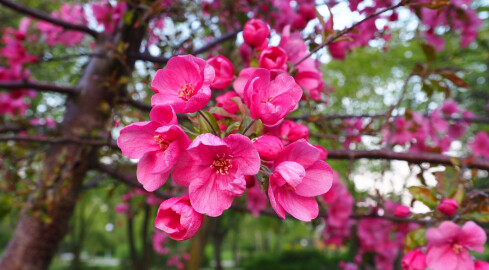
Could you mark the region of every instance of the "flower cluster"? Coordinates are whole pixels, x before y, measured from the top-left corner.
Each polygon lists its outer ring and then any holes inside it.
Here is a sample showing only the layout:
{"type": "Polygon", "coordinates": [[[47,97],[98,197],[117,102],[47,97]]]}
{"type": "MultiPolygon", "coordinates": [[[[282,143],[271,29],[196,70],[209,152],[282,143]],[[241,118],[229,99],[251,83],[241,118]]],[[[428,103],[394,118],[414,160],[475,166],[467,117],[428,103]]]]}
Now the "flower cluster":
{"type": "MultiPolygon", "coordinates": [[[[171,239],[186,240],[196,234],[203,222],[203,215],[217,217],[232,206],[234,198],[242,196],[248,188],[247,198],[255,215],[266,206],[268,197],[271,205],[279,217],[285,218],[287,213],[301,221],[310,221],[318,216],[319,208],[315,196],[323,195],[330,189],[333,181],[332,169],[324,160],[328,154],[324,148],[308,143],[308,127],[284,119],[289,113],[297,108],[303,93],[298,81],[288,73],[277,52],[287,59],[287,48],[269,47],[260,54],[261,67],[244,69],[234,83],[234,90],[217,97],[217,105],[204,112],[211,99],[213,90],[229,88],[236,75],[231,61],[221,55],[205,60],[189,55],[177,56],[170,59],[165,68],[157,71],[151,85],[156,94],[151,99],[153,108],[150,113],[150,121],[134,123],[122,128],[117,143],[126,157],[139,160],[137,171],[137,179],[147,191],[154,191],[160,188],[170,176],[174,183],[186,188],[183,197],[175,197],[161,203],[155,222],[156,227],[166,232],[171,239]],[[184,123],[176,116],[180,113],[186,113],[190,120],[184,123]]],[[[260,21],[252,20],[253,27],[263,27],[262,32],[247,34],[245,26],[245,40],[253,39],[256,44],[265,42],[268,35],[268,26],[260,21]]]]}

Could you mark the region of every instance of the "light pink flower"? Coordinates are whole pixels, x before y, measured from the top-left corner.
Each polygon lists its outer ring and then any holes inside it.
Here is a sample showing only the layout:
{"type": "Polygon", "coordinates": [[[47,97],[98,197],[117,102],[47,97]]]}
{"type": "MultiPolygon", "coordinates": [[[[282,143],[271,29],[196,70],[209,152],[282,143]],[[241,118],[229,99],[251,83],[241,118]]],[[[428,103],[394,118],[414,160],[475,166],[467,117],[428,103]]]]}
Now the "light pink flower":
{"type": "Polygon", "coordinates": [[[213,67],[215,71],[215,77],[212,83],[211,82],[211,87],[217,89],[223,89],[229,86],[234,77],[235,70],[231,62],[225,57],[221,55],[218,55],[207,60],[207,63],[213,67]]]}
{"type": "Polygon", "coordinates": [[[287,212],[296,218],[303,221],[310,221],[318,216],[318,205],[314,197],[324,194],[330,190],[333,180],[333,175],[332,170],[327,163],[319,159],[320,154],[319,150],[304,140],[300,140],[285,147],[279,156],[274,162],[273,169],[273,173],[270,177],[268,193],[272,207],[281,218],[285,218],[285,212],[287,212]]]}
{"type": "Polygon", "coordinates": [[[190,138],[186,134],[177,124],[176,115],[171,107],[162,105],[154,107],[150,114],[151,121],[134,123],[122,129],[119,136],[117,143],[123,154],[130,158],[136,159],[140,158],[137,169],[137,176],[138,180],[146,190],[153,191],[162,186],[166,181],[172,168],[176,163],[182,151],[184,151],[191,142],[190,138]]]}
{"type": "Polygon", "coordinates": [[[265,68],[271,70],[281,70],[286,71],[287,69],[287,53],[282,48],[275,46],[270,46],[265,49],[260,53],[259,60],[259,65],[261,68],[265,68]]]}
{"type": "Polygon", "coordinates": [[[157,254],[166,255],[169,253],[169,249],[162,246],[168,241],[168,236],[165,232],[155,229],[153,233],[152,240],[152,245],[154,250],[157,254]]]}
{"type": "Polygon", "coordinates": [[[260,156],[261,159],[268,161],[272,161],[276,159],[284,147],[281,141],[281,140],[274,136],[266,135],[257,138],[253,140],[253,144],[258,152],[260,156]]]}
{"type": "Polygon", "coordinates": [[[193,209],[188,196],[189,195],[182,197],[177,197],[164,201],[160,206],[155,221],[155,227],[167,233],[171,239],[180,241],[188,239],[195,235],[201,227],[203,220],[203,215],[197,212],[193,209]]]}
{"type": "Polygon", "coordinates": [[[402,258],[401,264],[403,269],[404,270],[424,270],[427,268],[426,263],[426,256],[424,253],[419,250],[413,250],[409,252],[402,258]]]}
{"type": "Polygon", "coordinates": [[[252,47],[256,47],[262,45],[266,40],[269,34],[269,29],[267,24],[261,20],[259,19],[250,19],[245,25],[243,29],[243,36],[244,40],[248,45],[252,47]]]}
{"type": "Polygon", "coordinates": [[[130,205],[126,203],[120,203],[116,205],[115,210],[117,214],[123,214],[127,213],[130,209],[130,205]]]}
{"type": "Polygon", "coordinates": [[[461,269],[470,270],[474,270],[474,263],[468,251],[468,249],[482,252],[486,241],[486,234],[482,228],[472,221],[467,222],[461,227],[454,223],[449,221],[445,221],[437,228],[431,228],[427,230],[426,235],[428,242],[428,250],[426,260],[428,268],[432,270],[456,270],[461,269]]]}
{"type": "Polygon", "coordinates": [[[158,94],[154,94],[151,101],[153,106],[164,104],[170,104],[177,113],[191,113],[199,111],[207,105],[211,95],[210,85],[213,81],[215,76],[214,68],[202,59],[189,55],[177,56],[170,59],[165,69],[161,69],[157,71],[151,85],[152,89],[158,94]]]}
{"type": "Polygon", "coordinates": [[[441,202],[438,206],[437,209],[444,214],[448,216],[453,216],[456,212],[459,207],[458,203],[454,199],[446,198],[444,200],[443,198],[441,202]]]}
{"type": "Polygon", "coordinates": [[[245,175],[254,175],[258,173],[260,166],[260,159],[258,153],[249,138],[239,134],[233,134],[222,139],[209,133],[197,136],[185,152],[181,156],[173,171],[172,178],[177,184],[189,187],[189,191],[190,199],[195,210],[200,213],[215,217],[221,215],[224,210],[228,209],[231,205],[234,197],[241,196],[244,191],[246,186],[245,175]]]}

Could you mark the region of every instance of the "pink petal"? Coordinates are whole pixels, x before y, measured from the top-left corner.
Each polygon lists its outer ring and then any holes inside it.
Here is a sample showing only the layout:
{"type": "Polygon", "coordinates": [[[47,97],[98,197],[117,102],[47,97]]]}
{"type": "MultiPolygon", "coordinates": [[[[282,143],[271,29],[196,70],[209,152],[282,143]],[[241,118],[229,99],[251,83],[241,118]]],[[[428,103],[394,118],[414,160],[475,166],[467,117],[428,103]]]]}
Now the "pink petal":
{"type": "Polygon", "coordinates": [[[173,108],[176,113],[181,113],[184,109],[187,103],[182,99],[177,96],[164,94],[165,93],[158,93],[154,95],[153,95],[151,99],[151,104],[154,108],[154,106],[163,105],[169,105],[173,108]]]}
{"type": "Polygon", "coordinates": [[[464,224],[462,228],[462,233],[458,237],[458,243],[459,243],[467,248],[474,250],[478,252],[482,253],[484,249],[484,245],[486,241],[486,233],[482,228],[472,221],[469,221],[464,224]]]}
{"type": "Polygon", "coordinates": [[[181,84],[185,82],[181,79],[178,73],[173,70],[165,69],[159,69],[156,73],[152,81],[151,86],[154,92],[163,94],[166,96],[171,96],[178,97],[178,91],[181,87],[181,84]]]}
{"type": "Polygon", "coordinates": [[[201,179],[198,179],[191,182],[189,188],[190,199],[193,207],[197,212],[213,217],[220,216],[224,210],[228,209],[231,205],[234,197],[220,190],[218,186],[220,182],[232,182],[233,180],[231,174],[225,176],[217,174],[212,171],[208,171],[201,179]]]}
{"type": "Polygon", "coordinates": [[[248,175],[253,175],[257,174],[260,168],[260,157],[253,144],[249,138],[240,134],[231,134],[222,140],[229,146],[230,152],[233,156],[233,160],[235,160],[239,165],[239,167],[243,174],[248,175]]]}
{"type": "Polygon", "coordinates": [[[319,150],[309,143],[303,139],[297,141],[290,144],[286,146],[281,154],[274,163],[278,164],[284,161],[294,161],[302,165],[307,171],[307,168],[315,163],[319,158],[320,154],[319,150]]]}
{"type": "Polygon", "coordinates": [[[326,162],[319,160],[305,170],[306,174],[301,184],[296,187],[296,193],[301,196],[310,197],[317,196],[325,193],[330,190],[333,182],[333,172],[330,166],[326,162]]]}
{"type": "Polygon", "coordinates": [[[130,158],[140,158],[147,152],[155,151],[159,149],[159,147],[156,143],[154,138],[156,126],[155,123],[149,122],[137,122],[139,123],[134,123],[126,127],[121,130],[120,135],[117,141],[118,147],[122,150],[122,154],[130,158]]]}
{"type": "Polygon", "coordinates": [[[200,89],[202,75],[200,72],[201,69],[206,66],[206,62],[203,60],[195,57],[191,55],[182,55],[180,56],[173,57],[167,62],[166,70],[172,70],[175,74],[174,79],[179,81],[179,83],[192,83],[197,89],[197,84],[200,89]]]}
{"type": "Polygon", "coordinates": [[[296,162],[290,161],[284,161],[278,165],[275,169],[271,179],[276,181],[279,186],[283,186],[284,184],[288,184],[292,187],[296,187],[301,184],[302,181],[306,174],[304,167],[296,162]]]}
{"type": "Polygon", "coordinates": [[[278,193],[278,202],[283,208],[287,212],[296,218],[303,221],[308,222],[317,217],[318,215],[318,205],[314,197],[303,197],[297,194],[293,191],[286,190],[281,188],[278,193]]]}
{"type": "Polygon", "coordinates": [[[474,270],[474,264],[471,257],[466,249],[460,250],[458,254],[454,252],[450,244],[446,244],[439,246],[431,246],[428,250],[426,257],[427,267],[431,270],[458,270],[462,269],[467,270],[474,270]]]}
{"type": "Polygon", "coordinates": [[[143,185],[144,189],[151,192],[161,187],[165,183],[168,178],[170,174],[171,167],[167,168],[167,171],[162,171],[154,174],[154,171],[158,170],[159,163],[158,161],[164,158],[164,154],[160,151],[156,151],[147,153],[142,157],[138,164],[137,169],[137,178],[139,182],[143,185]]]}
{"type": "Polygon", "coordinates": [[[452,242],[461,232],[461,228],[456,224],[452,222],[448,221],[443,221],[438,228],[431,228],[426,231],[426,237],[428,241],[429,244],[439,246],[437,245],[441,245],[452,242]]]}
{"type": "Polygon", "coordinates": [[[270,201],[271,206],[280,218],[285,219],[285,211],[283,207],[278,203],[276,197],[277,187],[274,187],[275,184],[270,183],[269,186],[268,190],[268,194],[270,201]]]}
{"type": "Polygon", "coordinates": [[[157,122],[162,125],[178,125],[178,120],[174,111],[172,107],[168,105],[158,105],[151,109],[150,116],[151,121],[157,122]]]}

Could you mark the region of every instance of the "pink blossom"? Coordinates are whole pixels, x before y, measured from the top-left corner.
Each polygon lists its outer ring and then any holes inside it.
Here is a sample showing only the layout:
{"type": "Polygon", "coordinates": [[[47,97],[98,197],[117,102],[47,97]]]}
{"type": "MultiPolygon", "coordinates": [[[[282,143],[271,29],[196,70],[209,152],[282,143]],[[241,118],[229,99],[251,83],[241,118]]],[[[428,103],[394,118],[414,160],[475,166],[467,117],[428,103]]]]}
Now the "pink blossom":
{"type": "Polygon", "coordinates": [[[302,91],[299,85],[297,85],[292,77],[285,73],[278,74],[274,79],[271,78],[271,74],[269,70],[260,68],[253,73],[249,79],[244,89],[243,100],[250,110],[250,116],[254,119],[261,119],[264,125],[271,126],[278,124],[288,113],[297,108],[300,99],[302,95],[302,91]]]}
{"type": "Polygon", "coordinates": [[[152,89],[158,94],[153,95],[151,102],[153,106],[164,104],[170,104],[177,113],[192,113],[200,110],[206,106],[211,96],[211,91],[210,86],[214,79],[215,75],[214,68],[202,59],[189,55],[173,57],[169,60],[165,69],[161,69],[157,71],[151,85],[152,89]]]}
{"type": "Polygon", "coordinates": [[[256,47],[262,45],[266,39],[269,35],[269,31],[268,26],[266,23],[259,19],[253,19],[248,21],[245,25],[243,29],[243,36],[244,40],[248,45],[252,47],[256,47]]]}
{"type": "Polygon", "coordinates": [[[324,91],[325,87],[322,76],[321,72],[311,71],[299,71],[295,77],[296,82],[302,87],[306,90],[307,94],[310,99],[318,101],[321,100],[321,93],[324,91]]]}
{"type": "Polygon", "coordinates": [[[358,265],[354,263],[350,262],[345,262],[341,261],[339,264],[340,267],[344,270],[358,270],[358,265]]]}
{"type": "Polygon", "coordinates": [[[282,48],[274,46],[270,46],[265,49],[260,53],[259,60],[259,65],[261,68],[265,68],[271,70],[281,70],[286,71],[287,69],[287,64],[286,66],[287,58],[287,53],[282,48]]]}
{"type": "Polygon", "coordinates": [[[162,246],[168,241],[168,236],[166,233],[159,230],[155,229],[153,233],[152,240],[152,245],[154,250],[157,254],[166,255],[169,253],[169,249],[162,246]]]}
{"type": "Polygon", "coordinates": [[[354,198],[348,191],[347,187],[341,183],[340,178],[338,172],[333,171],[333,181],[331,189],[326,193],[322,195],[322,199],[328,207],[327,213],[326,224],[333,227],[337,228],[345,226],[345,225],[353,212],[354,202],[354,198]]]}
{"type": "Polygon", "coordinates": [[[115,210],[117,214],[124,214],[128,212],[130,208],[130,205],[126,203],[120,203],[116,205],[115,210]]]}
{"type": "Polygon", "coordinates": [[[448,216],[453,216],[456,212],[459,207],[459,206],[456,200],[448,198],[444,198],[446,199],[442,199],[441,203],[438,205],[437,209],[444,214],[448,216]]]}
{"type": "Polygon", "coordinates": [[[475,261],[474,264],[474,270],[489,270],[489,263],[484,261],[475,261]]]}
{"type": "Polygon", "coordinates": [[[456,114],[460,112],[460,108],[458,106],[457,102],[453,100],[448,100],[443,103],[441,110],[443,114],[450,115],[456,114]]]}
{"type": "Polygon", "coordinates": [[[285,218],[285,212],[287,212],[296,218],[303,221],[310,221],[318,216],[318,205],[314,197],[324,194],[330,190],[333,180],[333,174],[329,165],[325,162],[318,159],[320,154],[319,150],[304,140],[300,140],[286,146],[279,156],[274,162],[273,167],[273,173],[270,177],[268,193],[272,207],[281,218],[285,218]]]}
{"type": "Polygon", "coordinates": [[[217,103],[216,106],[219,107],[223,108],[226,112],[233,115],[237,113],[239,110],[239,108],[236,102],[231,99],[240,99],[234,91],[230,91],[228,92],[227,92],[223,95],[217,97],[216,99],[217,103]]]}
{"type": "MultiPolygon", "coordinates": [[[[268,201],[266,194],[261,190],[260,185],[256,184],[249,188],[247,190],[247,195],[246,200],[248,207],[250,211],[254,217],[258,217],[260,213],[260,211],[266,208],[268,201]]],[[[254,180],[255,182],[258,180],[254,180]]]]}
{"type": "Polygon", "coordinates": [[[221,55],[207,59],[207,63],[213,67],[215,71],[215,77],[212,83],[211,82],[211,87],[217,89],[223,89],[230,85],[231,81],[234,79],[234,75],[235,71],[233,66],[231,62],[225,57],[221,55]]]}
{"type": "MultiPolygon", "coordinates": [[[[62,44],[70,47],[75,45],[82,41],[86,34],[81,32],[75,31],[66,31],[63,27],[56,25],[50,23],[45,21],[39,21],[36,27],[44,34],[45,42],[50,46],[54,46],[58,44],[62,44]]],[[[61,7],[59,11],[55,11],[51,13],[52,17],[65,21],[76,24],[86,24],[86,20],[84,12],[82,6],[77,4],[72,5],[64,3],[61,7]]]]}
{"type": "Polygon", "coordinates": [[[224,210],[228,209],[231,205],[234,197],[241,196],[245,189],[246,184],[245,175],[254,175],[258,173],[260,166],[260,160],[259,155],[249,138],[239,134],[233,134],[222,139],[211,134],[203,134],[196,137],[195,139],[181,156],[173,171],[172,178],[177,184],[189,187],[190,199],[195,210],[200,213],[215,217],[221,215],[224,210]]]}
{"type": "Polygon", "coordinates": [[[410,211],[409,207],[402,205],[400,205],[396,207],[394,212],[394,216],[399,217],[405,218],[409,216],[410,215],[410,211]]]}
{"type": "Polygon", "coordinates": [[[486,234],[482,228],[472,221],[467,222],[461,227],[450,221],[445,221],[437,228],[431,228],[427,230],[426,235],[428,242],[428,251],[426,256],[427,268],[434,270],[454,270],[459,269],[474,270],[474,263],[468,250],[474,250],[478,252],[482,252],[486,241],[486,234]]]}
{"type": "Polygon", "coordinates": [[[316,13],[315,8],[313,4],[305,3],[301,3],[299,7],[299,12],[304,19],[308,21],[313,19],[316,18],[316,13]]]}
{"type": "Polygon", "coordinates": [[[245,96],[244,95],[244,90],[247,83],[252,74],[258,69],[254,68],[245,68],[240,71],[240,72],[237,79],[233,81],[233,87],[236,93],[241,97],[245,96]]]}
{"type": "Polygon", "coordinates": [[[443,51],[445,47],[445,40],[441,37],[435,34],[433,29],[429,29],[428,31],[423,34],[422,33],[422,37],[426,39],[429,45],[432,45],[435,49],[437,51],[443,51]]]}
{"type": "Polygon", "coordinates": [[[489,136],[486,132],[482,131],[478,131],[474,139],[469,143],[469,147],[470,147],[474,156],[481,156],[487,159],[489,159],[489,136]]]}
{"type": "Polygon", "coordinates": [[[138,180],[146,190],[153,191],[162,186],[166,181],[172,168],[176,164],[181,152],[185,150],[191,141],[190,139],[177,123],[176,116],[172,108],[168,106],[161,105],[153,108],[150,114],[151,121],[134,123],[122,129],[117,142],[119,147],[124,155],[130,158],[140,158],[137,169],[137,176],[138,180]]]}
{"type": "Polygon", "coordinates": [[[121,2],[117,3],[114,7],[107,1],[106,3],[98,4],[92,4],[91,6],[93,14],[98,23],[104,26],[105,32],[109,34],[113,33],[119,22],[122,18],[127,9],[126,2],[121,2]]]}
{"type": "Polygon", "coordinates": [[[155,227],[167,233],[171,239],[180,241],[188,239],[195,235],[201,227],[203,220],[203,215],[197,212],[193,209],[190,201],[188,195],[181,197],[175,197],[165,201],[160,206],[155,221],[155,227]]]}
{"type": "Polygon", "coordinates": [[[326,160],[328,156],[328,152],[323,146],[319,145],[313,145],[320,151],[320,155],[319,159],[322,160],[326,160]]]}
{"type": "Polygon", "coordinates": [[[426,255],[422,252],[419,250],[413,250],[409,252],[403,257],[401,262],[403,270],[424,270],[427,268],[426,263],[426,255]]]}
{"type": "Polygon", "coordinates": [[[253,144],[259,154],[261,159],[268,161],[272,161],[276,159],[284,147],[281,141],[281,140],[274,136],[266,135],[257,138],[253,140],[253,144]]]}

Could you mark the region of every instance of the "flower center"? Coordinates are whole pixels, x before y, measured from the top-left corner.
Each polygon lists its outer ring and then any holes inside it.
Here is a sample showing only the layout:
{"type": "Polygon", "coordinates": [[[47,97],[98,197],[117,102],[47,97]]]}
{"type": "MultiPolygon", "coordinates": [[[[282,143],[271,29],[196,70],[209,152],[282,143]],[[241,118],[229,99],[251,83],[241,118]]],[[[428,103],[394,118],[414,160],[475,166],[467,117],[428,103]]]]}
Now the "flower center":
{"type": "Polygon", "coordinates": [[[453,243],[452,248],[456,254],[459,254],[460,252],[463,248],[463,246],[459,244],[454,244],[453,243]]]}
{"type": "Polygon", "coordinates": [[[186,101],[187,101],[195,94],[195,90],[192,84],[193,83],[186,83],[184,84],[180,84],[180,88],[178,91],[178,97],[186,101]]]}
{"type": "Polygon", "coordinates": [[[165,140],[161,134],[159,134],[154,136],[155,141],[159,146],[161,150],[166,151],[170,143],[169,141],[165,140]]]}
{"type": "Polygon", "coordinates": [[[273,99],[273,97],[269,96],[271,97],[269,97],[266,99],[262,100],[262,103],[267,103],[272,101],[273,99]]]}
{"type": "Polygon", "coordinates": [[[232,158],[233,156],[229,154],[221,154],[223,155],[218,154],[211,165],[210,166],[211,169],[215,169],[216,173],[216,174],[227,175],[229,174],[229,169],[232,168],[232,158]]]}

